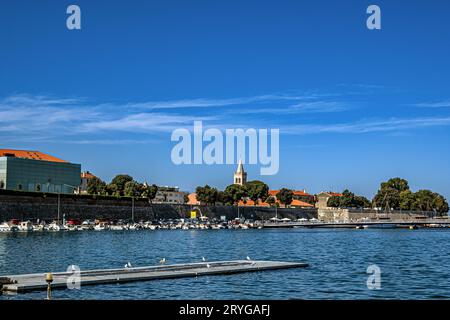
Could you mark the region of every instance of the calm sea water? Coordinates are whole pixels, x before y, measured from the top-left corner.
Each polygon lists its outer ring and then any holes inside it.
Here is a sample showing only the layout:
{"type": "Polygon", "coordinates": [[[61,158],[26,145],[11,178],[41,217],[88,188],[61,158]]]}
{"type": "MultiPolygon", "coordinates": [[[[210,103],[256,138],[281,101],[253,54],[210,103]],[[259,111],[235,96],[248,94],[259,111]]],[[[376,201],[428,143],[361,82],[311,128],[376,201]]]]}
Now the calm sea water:
{"type": "MultiPolygon", "coordinates": [[[[399,230],[286,229],[282,230],[265,229],[260,230],[211,230],[103,231],[15,234],[0,234],[0,275],[52,271],[65,271],[70,264],[77,264],[83,269],[123,267],[128,260],[135,266],[155,265],[164,256],[169,263],[198,262],[204,255],[209,261],[218,260],[244,259],[247,255],[256,260],[307,261],[311,267],[304,268],[220,276],[214,276],[83,287],[79,290],[56,290],[53,295],[55,299],[373,299],[450,299],[449,252],[450,230],[399,230]],[[367,266],[375,264],[381,268],[381,290],[367,290],[367,266]]],[[[0,296],[0,299],[44,299],[45,292],[33,292],[27,294],[0,296]]]]}

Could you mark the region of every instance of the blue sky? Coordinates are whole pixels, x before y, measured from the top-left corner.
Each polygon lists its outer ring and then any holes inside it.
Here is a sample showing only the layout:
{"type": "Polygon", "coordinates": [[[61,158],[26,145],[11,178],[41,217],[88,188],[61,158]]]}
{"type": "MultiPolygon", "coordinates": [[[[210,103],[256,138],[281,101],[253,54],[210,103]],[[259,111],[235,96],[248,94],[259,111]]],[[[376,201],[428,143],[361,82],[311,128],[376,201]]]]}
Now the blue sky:
{"type": "Polygon", "coordinates": [[[222,188],[231,183],[235,165],[173,165],[170,158],[172,130],[179,127],[192,128],[194,120],[203,120],[205,125],[220,128],[280,128],[280,169],[277,175],[260,177],[258,165],[246,166],[251,179],[263,179],[271,188],[290,187],[315,192],[348,188],[370,197],[375,193],[381,181],[397,175],[409,179],[412,189],[429,188],[450,197],[449,139],[450,135],[450,25],[448,21],[450,6],[448,1],[257,1],[61,1],[29,1],[17,0],[0,3],[0,148],[35,149],[72,161],[108,181],[117,173],[129,173],[138,180],[165,185],[176,185],[187,191],[206,183],[222,188]],[[80,5],[82,14],[82,30],[70,31],[66,28],[66,7],[71,4],[80,5]],[[374,31],[366,29],[366,7],[371,4],[380,5],[382,12],[382,29],[374,31]]]}

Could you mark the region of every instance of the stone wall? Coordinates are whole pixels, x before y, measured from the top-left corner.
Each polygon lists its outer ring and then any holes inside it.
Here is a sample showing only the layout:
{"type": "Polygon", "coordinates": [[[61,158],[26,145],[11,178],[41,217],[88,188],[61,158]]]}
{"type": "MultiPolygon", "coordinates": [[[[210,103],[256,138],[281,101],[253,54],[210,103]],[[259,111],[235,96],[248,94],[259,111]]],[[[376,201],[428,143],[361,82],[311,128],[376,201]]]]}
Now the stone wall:
{"type": "MultiPolygon", "coordinates": [[[[167,204],[151,204],[145,199],[134,200],[134,221],[190,217],[191,210],[198,210],[203,216],[218,218],[224,216],[228,219],[233,219],[239,216],[254,219],[268,219],[275,216],[275,208],[255,207],[213,206],[198,206],[167,204]]],[[[82,220],[87,219],[102,219],[109,220],[132,219],[132,202],[130,198],[100,197],[77,195],[60,195],[60,217],[73,218],[82,220]]],[[[0,190],[0,222],[13,219],[28,220],[34,220],[38,219],[48,221],[58,218],[58,195],[47,193],[16,192],[0,190]]],[[[291,219],[317,217],[317,209],[288,208],[278,208],[278,218],[287,217],[291,219]]]]}
{"type": "Polygon", "coordinates": [[[434,214],[431,212],[423,212],[395,211],[388,213],[377,212],[377,211],[366,209],[355,209],[333,208],[328,207],[326,208],[318,208],[318,219],[325,221],[353,221],[365,218],[376,219],[389,217],[391,219],[413,219],[419,216],[431,216],[434,214]]]}

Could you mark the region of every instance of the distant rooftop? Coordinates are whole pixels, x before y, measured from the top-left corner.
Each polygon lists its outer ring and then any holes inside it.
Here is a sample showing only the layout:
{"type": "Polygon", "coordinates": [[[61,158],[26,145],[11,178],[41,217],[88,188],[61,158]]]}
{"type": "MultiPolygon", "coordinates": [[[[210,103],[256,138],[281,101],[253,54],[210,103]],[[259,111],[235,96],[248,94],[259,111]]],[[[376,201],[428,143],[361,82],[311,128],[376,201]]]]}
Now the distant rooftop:
{"type": "Polygon", "coordinates": [[[90,172],[88,171],[84,172],[81,173],[81,178],[90,179],[96,178],[97,177],[90,172]]]}
{"type": "Polygon", "coordinates": [[[12,157],[36,160],[58,162],[66,163],[69,162],[38,151],[22,150],[4,149],[0,149],[0,157],[12,157]]]}
{"type": "MultiPolygon", "coordinates": [[[[292,190],[293,194],[293,195],[298,196],[309,196],[311,197],[314,196],[308,193],[304,190],[292,190]]],[[[280,191],[278,190],[269,190],[269,195],[274,196],[280,191]]]]}

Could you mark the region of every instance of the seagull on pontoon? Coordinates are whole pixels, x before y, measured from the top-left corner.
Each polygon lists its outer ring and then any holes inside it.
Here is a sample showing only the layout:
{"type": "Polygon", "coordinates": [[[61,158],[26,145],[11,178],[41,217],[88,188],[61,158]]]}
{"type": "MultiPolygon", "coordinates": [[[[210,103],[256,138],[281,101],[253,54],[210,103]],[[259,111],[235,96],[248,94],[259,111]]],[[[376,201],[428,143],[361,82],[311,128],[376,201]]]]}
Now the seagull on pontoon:
{"type": "Polygon", "coordinates": [[[166,262],[166,258],[164,258],[160,260],[159,263],[161,264],[165,264],[166,262]]]}
{"type": "Polygon", "coordinates": [[[249,261],[251,261],[251,258],[248,256],[245,258],[249,261]]]}
{"type": "Polygon", "coordinates": [[[127,262],[124,267],[125,268],[132,268],[132,266],[130,262],[127,262]]]}
{"type": "Polygon", "coordinates": [[[208,268],[210,268],[210,264],[207,263],[206,266],[208,268]]]}

